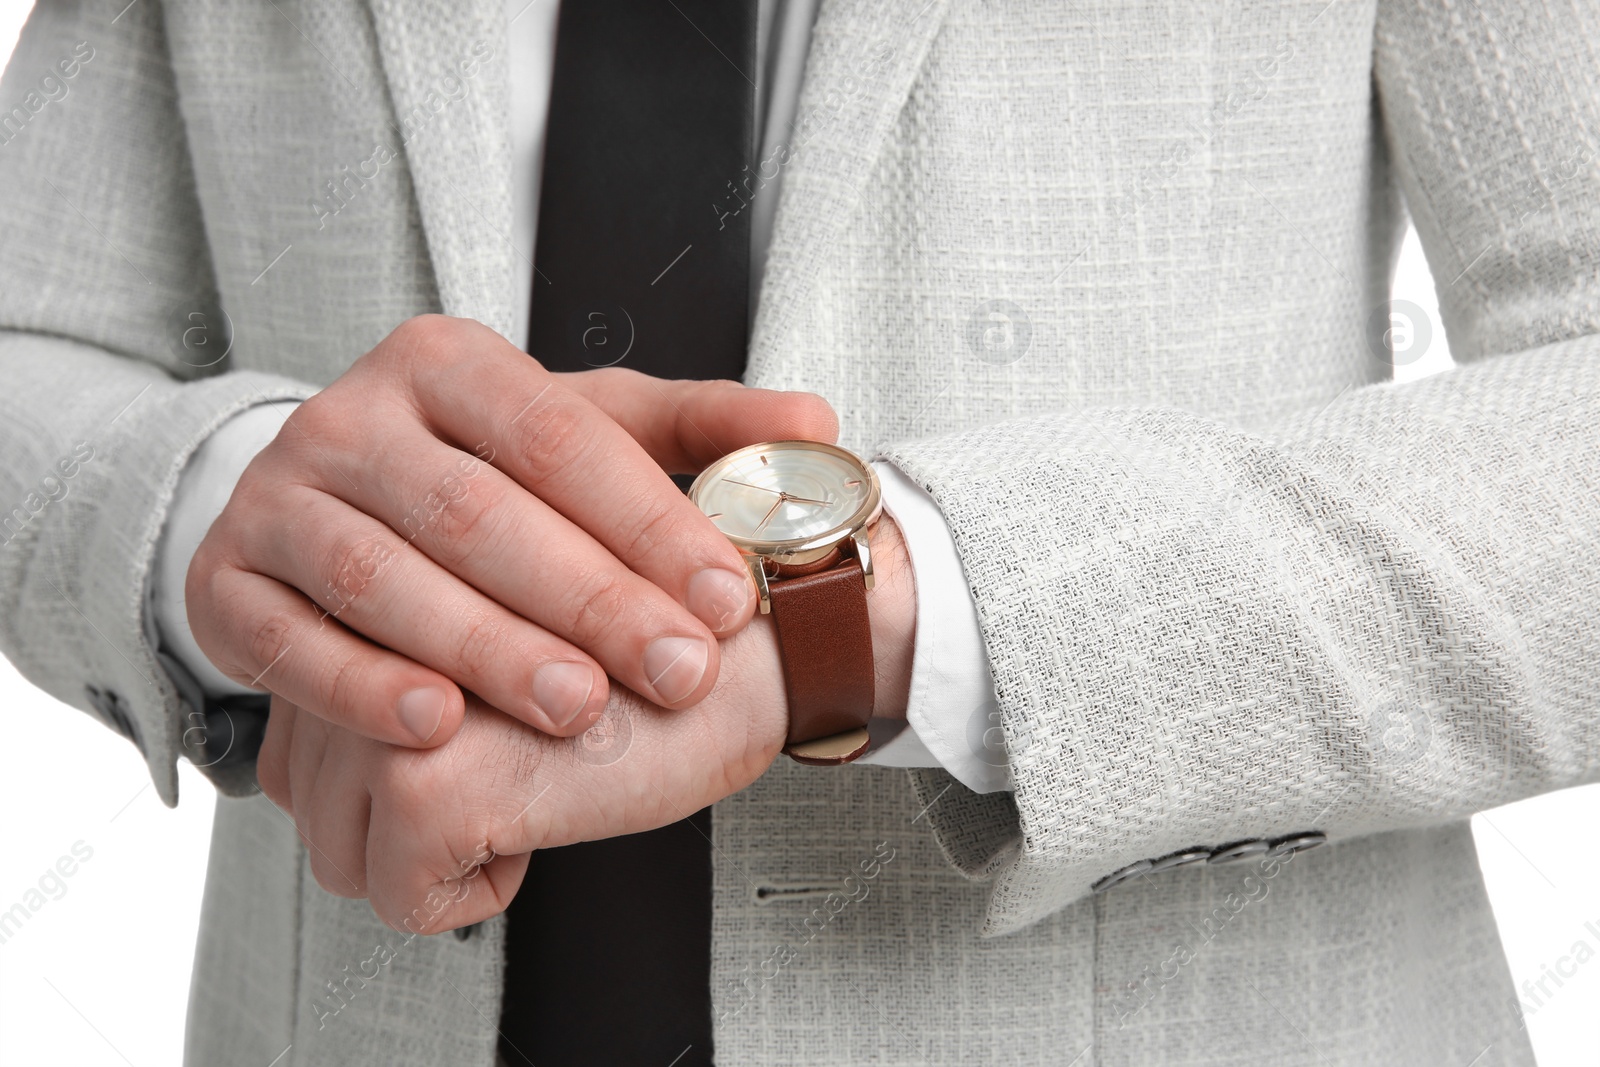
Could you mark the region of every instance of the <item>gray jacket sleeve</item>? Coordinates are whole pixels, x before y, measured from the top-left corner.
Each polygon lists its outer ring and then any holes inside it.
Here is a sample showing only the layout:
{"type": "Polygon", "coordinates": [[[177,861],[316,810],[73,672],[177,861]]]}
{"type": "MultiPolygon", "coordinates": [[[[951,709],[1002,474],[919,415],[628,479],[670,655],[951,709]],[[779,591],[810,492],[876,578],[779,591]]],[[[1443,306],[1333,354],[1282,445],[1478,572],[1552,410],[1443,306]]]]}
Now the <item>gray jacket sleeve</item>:
{"type": "Polygon", "coordinates": [[[0,87],[0,99],[19,105],[0,119],[0,366],[5,386],[0,392],[0,649],[33,684],[102,720],[140,748],[163,803],[177,803],[176,756],[187,753],[199,763],[216,762],[215,743],[202,710],[180,699],[178,685],[163,667],[144,607],[152,555],[175,484],[188,455],[213,429],[243,407],[278,398],[310,396],[315,387],[280,376],[229,370],[226,321],[219,308],[157,4],[133,4],[115,20],[83,4],[39,4],[25,28],[0,87]]]}
{"type": "Polygon", "coordinates": [[[1593,681],[1600,650],[1600,123],[1592,70],[1600,27],[1593,5],[1524,6],[1519,0],[1381,0],[1375,25],[1376,79],[1386,138],[1440,292],[1442,321],[1461,367],[1425,380],[1352,389],[1318,410],[1288,411],[1252,434],[1179,410],[1084,410],[991,425],[893,445],[886,455],[935,496],[948,520],[980,611],[1016,794],[974,795],[938,772],[913,772],[925,800],[954,813],[936,823],[945,852],[970,877],[995,880],[986,932],[1014,931],[1082,897],[1112,872],[1182,850],[1319,830],[1331,840],[1448,821],[1527,796],[1600,779],[1600,701],[1593,681]]]}

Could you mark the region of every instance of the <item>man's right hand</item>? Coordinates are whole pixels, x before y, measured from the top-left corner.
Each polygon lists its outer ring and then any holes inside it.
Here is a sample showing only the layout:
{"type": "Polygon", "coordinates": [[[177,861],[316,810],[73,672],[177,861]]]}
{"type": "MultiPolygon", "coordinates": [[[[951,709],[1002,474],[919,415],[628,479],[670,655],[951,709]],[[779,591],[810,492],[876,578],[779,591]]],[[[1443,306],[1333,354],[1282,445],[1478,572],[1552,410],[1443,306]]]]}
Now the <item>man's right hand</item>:
{"type": "Polygon", "coordinates": [[[296,409],[274,441],[254,459],[191,561],[184,590],[189,621],[202,650],[226,675],[369,738],[414,747],[435,747],[456,733],[464,712],[463,688],[535,728],[563,737],[583,732],[607,705],[609,675],[663,708],[687,708],[709,693],[718,671],[717,640],[744,627],[754,610],[754,593],[739,553],[672,483],[668,473],[694,473],[715,457],[757,441],[792,438],[833,442],[838,422],[827,402],[812,394],[749,389],[735,382],[666,381],[618,368],[571,374],[553,374],[482,324],[437,315],[409,319],[332,384],[296,409]]]}

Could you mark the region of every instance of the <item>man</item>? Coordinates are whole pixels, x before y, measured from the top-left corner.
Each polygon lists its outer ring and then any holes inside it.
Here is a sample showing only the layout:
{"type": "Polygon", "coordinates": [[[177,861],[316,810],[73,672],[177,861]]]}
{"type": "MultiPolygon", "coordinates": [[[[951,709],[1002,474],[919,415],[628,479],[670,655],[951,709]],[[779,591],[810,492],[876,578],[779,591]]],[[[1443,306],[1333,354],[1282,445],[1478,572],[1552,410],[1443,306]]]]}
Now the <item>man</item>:
{"type": "MultiPolygon", "coordinates": [[[[715,1063],[1531,1063],[1465,823],[1474,810],[1596,778],[1597,708],[1584,677],[1597,648],[1595,326],[1597,103],[1582,66],[1600,34],[1591,14],[1395,2],[1181,7],[824,3],[816,14],[753,325],[742,389],[549,370],[514,358],[516,271],[505,9],[349,2],[304,9],[221,2],[37,11],[3,83],[10,94],[77,61],[73,94],[26,111],[0,155],[8,183],[2,324],[15,528],[5,558],[9,656],[40,686],[95,713],[138,743],[168,804],[178,751],[206,765],[221,789],[190,1018],[193,1063],[493,1063],[499,1022],[559,1026],[560,1007],[501,994],[516,923],[560,925],[563,884],[534,880],[540,912],[503,915],[533,857],[673,826],[710,803],[709,1019],[715,1063]],[[994,706],[972,708],[973,758],[998,726],[1008,787],[981,792],[936,766],[811,768],[782,758],[789,707],[773,624],[713,574],[740,563],[659,476],[762,440],[830,438],[906,475],[935,501],[978,625],[994,706]],[[144,602],[179,482],[214,485],[187,462],[239,412],[312,395],[250,465],[188,569],[187,616],[213,669],[275,695],[258,775],[297,826],[255,789],[243,704],[178,697],[186,668],[144,602]],[[1386,385],[1387,279],[1399,230],[1398,185],[1430,254],[1460,370],[1402,387],[1386,385]],[[211,300],[233,321],[225,360],[195,359],[188,315],[211,300]],[[559,581],[602,577],[612,562],[559,519],[611,553],[620,625],[584,630],[594,598],[559,581]],[[609,764],[573,739],[599,709],[632,738],[609,764]],[[496,487],[504,527],[457,522],[496,487]],[[456,450],[429,468],[416,459],[430,438],[456,450]],[[33,494],[41,475],[73,481],[68,494],[33,494]]],[[[869,602],[882,716],[912,720],[893,742],[940,747],[924,594],[943,595],[899,513],[880,525],[885,568],[869,602]]],[[[621,1030],[650,1009],[631,994],[595,1016],[621,1030]]],[[[541,956],[547,986],[568,968],[541,956]]]]}

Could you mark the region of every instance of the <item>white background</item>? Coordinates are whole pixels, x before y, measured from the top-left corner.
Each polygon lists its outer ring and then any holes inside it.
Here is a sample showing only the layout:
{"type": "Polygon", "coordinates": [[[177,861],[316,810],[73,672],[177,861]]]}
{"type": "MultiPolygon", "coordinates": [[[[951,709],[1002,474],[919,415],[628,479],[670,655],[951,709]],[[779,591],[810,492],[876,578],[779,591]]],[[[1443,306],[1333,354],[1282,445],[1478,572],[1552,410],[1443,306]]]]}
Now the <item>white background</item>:
{"type": "MultiPolygon", "coordinates": [[[[7,739],[0,769],[0,913],[13,905],[80,842],[93,853],[20,931],[0,946],[0,1063],[8,1067],[154,1067],[180,1064],[187,990],[195,944],[214,793],[205,777],[180,762],[182,804],[173,811],[159,803],[135,748],[85,715],[36,691],[0,659],[0,718],[7,739]]],[[[1549,978],[1580,940],[1600,951],[1600,785],[1540,797],[1479,815],[1473,822],[1481,860],[1515,982],[1546,980],[1544,1005],[1527,1014],[1529,1032],[1543,1067],[1595,1067],[1600,1055],[1600,958],[1587,962],[1559,987],[1549,978]]],[[[1450,366],[1430,276],[1413,233],[1402,254],[1394,295],[1422,305],[1434,322],[1432,349],[1400,375],[1407,379],[1450,366]]],[[[0,55],[8,55],[30,3],[0,0],[0,55]]]]}

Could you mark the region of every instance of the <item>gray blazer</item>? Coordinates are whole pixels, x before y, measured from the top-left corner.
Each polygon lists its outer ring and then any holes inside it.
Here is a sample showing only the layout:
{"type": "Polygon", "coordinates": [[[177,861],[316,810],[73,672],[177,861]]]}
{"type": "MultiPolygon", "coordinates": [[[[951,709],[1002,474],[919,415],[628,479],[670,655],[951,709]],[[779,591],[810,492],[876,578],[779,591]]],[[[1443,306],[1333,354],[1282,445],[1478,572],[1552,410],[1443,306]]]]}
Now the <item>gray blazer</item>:
{"type": "MultiPolygon", "coordinates": [[[[1495,0],[1086,0],[828,0],[817,24],[753,339],[749,383],[820,391],[843,413],[843,443],[890,459],[933,494],[953,530],[993,670],[999,722],[1017,790],[978,796],[940,772],[857,767],[829,774],[784,763],[714,809],[716,1054],[719,1064],[1531,1064],[1466,820],[1488,806],[1600,778],[1600,616],[1600,214],[1595,6],[1495,0]],[[1402,190],[1428,253],[1458,370],[1401,387],[1374,352],[1402,222],[1402,190]],[[1146,860],[1313,832],[1330,842],[1314,851],[1152,870],[1146,860]]],[[[172,805],[177,755],[204,756],[206,740],[153,651],[142,607],[153,547],[186,455],[235,410],[322,387],[406,316],[437,309],[509,330],[513,301],[502,0],[146,0],[131,5],[41,4],[0,88],[0,230],[0,503],[11,508],[0,566],[3,651],[34,683],[128,735],[172,805]]],[[[500,1003],[504,922],[410,940],[315,884],[292,824],[253,790],[247,771],[223,776],[189,1017],[193,1065],[491,1065],[500,1003]]]]}

